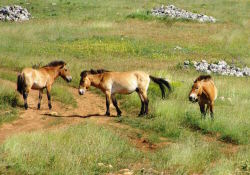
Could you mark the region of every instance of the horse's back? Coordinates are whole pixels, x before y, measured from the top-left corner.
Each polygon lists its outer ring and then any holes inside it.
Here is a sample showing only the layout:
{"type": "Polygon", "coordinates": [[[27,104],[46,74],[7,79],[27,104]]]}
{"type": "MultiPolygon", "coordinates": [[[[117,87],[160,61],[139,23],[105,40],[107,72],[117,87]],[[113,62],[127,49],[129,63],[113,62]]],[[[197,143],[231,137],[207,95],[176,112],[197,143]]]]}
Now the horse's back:
{"type": "Polygon", "coordinates": [[[104,74],[104,78],[108,80],[105,81],[110,81],[110,84],[112,84],[112,90],[115,94],[115,92],[127,94],[127,93],[131,93],[137,89],[139,87],[145,86],[146,90],[148,86],[150,80],[148,74],[144,73],[146,72],[138,71],[129,71],[127,72],[105,72],[104,74]]]}

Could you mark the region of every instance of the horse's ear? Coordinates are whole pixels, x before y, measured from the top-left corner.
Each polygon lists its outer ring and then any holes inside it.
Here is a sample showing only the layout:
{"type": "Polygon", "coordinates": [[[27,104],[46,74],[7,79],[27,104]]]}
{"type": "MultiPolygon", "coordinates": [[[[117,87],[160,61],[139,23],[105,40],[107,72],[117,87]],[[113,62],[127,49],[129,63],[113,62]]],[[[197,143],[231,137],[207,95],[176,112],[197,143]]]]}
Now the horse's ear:
{"type": "Polygon", "coordinates": [[[60,66],[60,69],[62,69],[65,65],[64,64],[60,66]]]}

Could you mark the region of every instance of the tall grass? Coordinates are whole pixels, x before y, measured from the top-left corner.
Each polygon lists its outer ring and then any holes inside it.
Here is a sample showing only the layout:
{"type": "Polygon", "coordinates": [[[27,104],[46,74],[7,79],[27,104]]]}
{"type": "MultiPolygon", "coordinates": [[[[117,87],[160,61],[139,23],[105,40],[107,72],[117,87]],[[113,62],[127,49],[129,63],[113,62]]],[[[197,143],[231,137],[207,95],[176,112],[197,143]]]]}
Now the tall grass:
{"type": "Polygon", "coordinates": [[[5,86],[0,86],[0,125],[5,122],[10,122],[18,118],[18,111],[15,107],[18,105],[20,105],[20,100],[18,97],[17,93],[13,90],[12,90],[5,86]]]}
{"type": "Polygon", "coordinates": [[[84,123],[61,130],[57,130],[52,132],[37,132],[29,134],[21,134],[10,139],[2,146],[1,153],[7,155],[4,159],[5,164],[13,169],[17,172],[21,172],[27,174],[47,174],[48,172],[51,174],[103,174],[109,172],[115,172],[123,168],[127,168],[131,163],[135,163],[141,156],[140,152],[130,146],[126,141],[122,140],[115,134],[108,130],[90,123],[84,123]],[[111,164],[113,167],[112,169],[102,166],[98,166],[98,163],[103,163],[107,165],[111,164]]]}

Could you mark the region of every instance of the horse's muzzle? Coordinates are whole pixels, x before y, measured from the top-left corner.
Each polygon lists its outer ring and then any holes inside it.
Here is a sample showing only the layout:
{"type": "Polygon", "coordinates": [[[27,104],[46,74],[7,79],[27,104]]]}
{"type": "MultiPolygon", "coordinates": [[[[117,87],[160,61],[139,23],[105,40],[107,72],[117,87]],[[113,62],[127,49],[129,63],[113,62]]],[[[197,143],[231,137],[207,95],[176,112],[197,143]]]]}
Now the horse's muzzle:
{"type": "Polygon", "coordinates": [[[84,95],[85,91],[83,89],[79,89],[79,95],[84,95]]]}
{"type": "Polygon", "coordinates": [[[66,79],[66,80],[68,83],[72,81],[72,77],[71,76],[67,76],[66,79]]]}
{"type": "Polygon", "coordinates": [[[193,104],[194,103],[198,102],[198,98],[196,98],[193,96],[189,96],[189,102],[190,100],[193,104]]]}

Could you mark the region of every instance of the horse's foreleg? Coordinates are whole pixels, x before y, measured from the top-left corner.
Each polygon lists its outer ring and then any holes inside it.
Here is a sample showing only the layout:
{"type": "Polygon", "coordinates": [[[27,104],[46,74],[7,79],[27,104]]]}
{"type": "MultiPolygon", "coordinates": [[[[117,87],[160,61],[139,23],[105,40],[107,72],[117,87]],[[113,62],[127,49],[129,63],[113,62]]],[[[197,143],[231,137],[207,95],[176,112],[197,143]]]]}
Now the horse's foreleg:
{"type": "Polygon", "coordinates": [[[24,89],[23,93],[24,105],[24,106],[27,111],[28,108],[27,100],[28,96],[28,91],[25,91],[24,89]]]}
{"type": "Polygon", "coordinates": [[[118,117],[119,116],[121,116],[121,112],[122,113],[118,106],[117,101],[114,94],[112,95],[111,96],[112,102],[116,109],[118,117]]]}
{"type": "Polygon", "coordinates": [[[140,95],[142,95],[145,107],[144,115],[145,113],[147,116],[148,112],[148,107],[149,101],[147,97],[147,91],[142,91],[142,94],[140,95]]]}
{"type": "Polygon", "coordinates": [[[210,109],[210,104],[207,104],[205,114],[209,114],[208,113],[210,109]]]}
{"type": "Polygon", "coordinates": [[[51,86],[49,86],[47,87],[47,91],[48,105],[49,109],[52,109],[51,100],[51,95],[50,94],[51,90],[51,86]]]}
{"type": "Polygon", "coordinates": [[[205,104],[201,103],[199,103],[200,109],[200,113],[201,111],[202,117],[206,118],[205,117],[206,115],[205,108],[205,104]]]}
{"type": "Polygon", "coordinates": [[[210,114],[212,121],[214,118],[214,102],[212,102],[210,106],[210,114]]]}
{"type": "Polygon", "coordinates": [[[43,91],[42,89],[40,90],[39,91],[39,96],[37,108],[40,109],[42,97],[43,91]]]}
{"type": "Polygon", "coordinates": [[[109,116],[110,116],[110,107],[111,97],[111,93],[108,91],[106,91],[106,114],[104,115],[109,116]]]}

